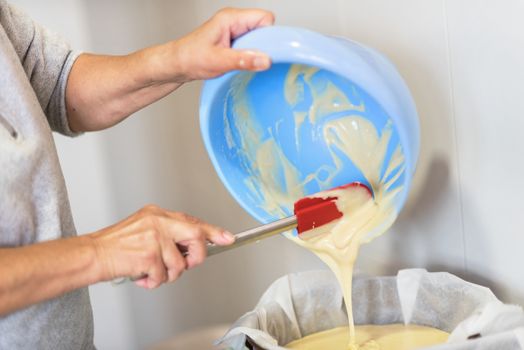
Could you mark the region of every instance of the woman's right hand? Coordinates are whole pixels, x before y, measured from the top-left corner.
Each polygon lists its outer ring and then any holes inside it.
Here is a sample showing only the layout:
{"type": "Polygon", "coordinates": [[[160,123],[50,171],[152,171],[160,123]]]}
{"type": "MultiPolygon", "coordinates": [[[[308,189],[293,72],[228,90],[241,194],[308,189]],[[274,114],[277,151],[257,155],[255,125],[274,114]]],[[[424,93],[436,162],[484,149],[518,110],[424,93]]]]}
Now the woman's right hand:
{"type": "Polygon", "coordinates": [[[184,213],[168,211],[153,205],[148,205],[121,222],[91,234],[97,253],[97,262],[101,271],[101,279],[105,281],[121,277],[147,276],[134,282],[139,286],[150,289],[155,288],[163,283],[175,281],[184,271],[202,263],[206,256],[206,245],[208,241],[212,242],[218,245],[227,245],[234,242],[234,235],[220,228],[210,225],[184,213]],[[183,256],[181,251],[187,251],[187,255],[183,256]]]}

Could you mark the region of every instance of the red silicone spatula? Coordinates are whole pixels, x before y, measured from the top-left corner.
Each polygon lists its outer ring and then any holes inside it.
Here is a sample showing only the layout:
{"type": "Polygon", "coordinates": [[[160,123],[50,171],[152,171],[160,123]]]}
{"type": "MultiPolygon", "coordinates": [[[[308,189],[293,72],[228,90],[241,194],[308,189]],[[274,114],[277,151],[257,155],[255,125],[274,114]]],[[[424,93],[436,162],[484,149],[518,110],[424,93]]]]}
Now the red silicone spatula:
{"type": "MultiPolygon", "coordinates": [[[[233,244],[226,246],[218,246],[212,243],[208,243],[207,248],[207,255],[210,256],[250,243],[296,228],[299,235],[303,233],[331,222],[342,217],[343,213],[339,211],[336,205],[336,197],[318,198],[313,198],[307,197],[299,200],[294,203],[294,215],[274,222],[244,231],[235,235],[236,239],[233,244]]],[[[358,187],[368,192],[370,197],[372,196],[371,190],[366,186],[358,182],[354,182],[335,189],[343,189],[353,187],[358,187]]],[[[147,275],[138,276],[130,278],[131,282],[147,277],[147,275]]],[[[112,282],[116,284],[119,284],[127,280],[125,277],[112,282]]],[[[187,252],[182,252],[183,256],[187,255],[187,252]]]]}
{"type": "MultiPolygon", "coordinates": [[[[244,231],[235,235],[236,239],[232,245],[226,246],[218,246],[210,243],[207,248],[208,256],[213,255],[253,242],[296,228],[299,235],[305,232],[329,223],[340,218],[343,214],[338,210],[335,202],[337,198],[333,197],[323,198],[313,198],[307,197],[299,200],[294,203],[294,215],[277,221],[244,231]]],[[[372,192],[368,187],[358,182],[354,182],[335,189],[341,189],[353,187],[359,187],[367,191],[371,198],[372,192]]]]}

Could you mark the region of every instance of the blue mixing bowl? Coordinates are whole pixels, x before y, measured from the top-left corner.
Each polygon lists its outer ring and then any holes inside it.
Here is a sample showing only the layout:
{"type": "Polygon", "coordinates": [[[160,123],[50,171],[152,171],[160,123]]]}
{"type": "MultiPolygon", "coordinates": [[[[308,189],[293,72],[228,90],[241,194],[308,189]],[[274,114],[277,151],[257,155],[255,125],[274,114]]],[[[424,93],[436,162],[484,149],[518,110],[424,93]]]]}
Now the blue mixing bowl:
{"type": "Polygon", "coordinates": [[[255,49],[265,52],[271,57],[273,65],[268,71],[256,73],[235,71],[205,82],[202,90],[200,106],[200,125],[205,147],[222,182],[241,206],[256,219],[264,223],[292,214],[292,202],[303,196],[358,180],[376,190],[377,185],[357,166],[356,162],[327,141],[328,123],[350,116],[355,120],[365,120],[376,129],[379,138],[389,133],[380,177],[391,177],[390,190],[397,188],[394,204],[399,212],[408,194],[419,151],[419,126],[416,108],[406,85],[391,62],[377,51],[347,39],[322,35],[305,29],[288,27],[274,26],[254,30],[235,40],[233,47],[237,49],[255,49]],[[385,169],[397,150],[403,154],[403,163],[390,172],[385,169]],[[324,101],[319,104],[315,99],[324,101]]]}

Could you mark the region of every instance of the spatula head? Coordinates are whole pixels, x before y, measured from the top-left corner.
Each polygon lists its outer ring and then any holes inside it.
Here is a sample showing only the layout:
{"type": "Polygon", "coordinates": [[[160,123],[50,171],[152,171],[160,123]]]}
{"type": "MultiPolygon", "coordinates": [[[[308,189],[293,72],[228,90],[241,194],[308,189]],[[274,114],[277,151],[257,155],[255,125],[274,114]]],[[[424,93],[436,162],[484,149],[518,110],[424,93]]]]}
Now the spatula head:
{"type": "MultiPolygon", "coordinates": [[[[306,197],[299,200],[294,203],[294,210],[297,220],[297,228],[298,234],[308,231],[331,222],[342,217],[343,213],[339,211],[336,205],[336,197],[319,198],[313,197],[306,197]]],[[[359,182],[354,182],[349,184],[338,187],[334,189],[346,189],[352,187],[359,187],[364,189],[372,196],[371,190],[365,185],[359,182]]]]}

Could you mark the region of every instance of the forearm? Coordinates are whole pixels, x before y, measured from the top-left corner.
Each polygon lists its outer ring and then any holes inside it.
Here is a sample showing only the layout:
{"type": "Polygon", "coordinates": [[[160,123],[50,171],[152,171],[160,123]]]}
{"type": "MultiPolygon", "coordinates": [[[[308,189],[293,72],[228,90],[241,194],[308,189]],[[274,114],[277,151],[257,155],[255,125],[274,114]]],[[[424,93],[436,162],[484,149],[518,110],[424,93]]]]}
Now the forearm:
{"type": "MultiPolygon", "coordinates": [[[[92,131],[104,129],[116,124],[135,112],[165,96],[181,85],[176,75],[167,80],[155,73],[164,58],[164,53],[172,43],[162,45],[144,49],[125,56],[110,56],[83,54],[79,57],[73,66],[67,82],[66,95],[66,105],[70,127],[75,131],[92,131]]],[[[176,57],[169,62],[174,65],[173,70],[178,70],[176,57]]]]}
{"type": "Polygon", "coordinates": [[[69,75],[66,87],[66,105],[70,128],[74,131],[92,131],[107,128],[119,122],[133,113],[167,95],[184,83],[193,80],[214,78],[233,70],[242,70],[259,71],[269,68],[271,64],[270,58],[265,54],[251,50],[232,50],[231,45],[232,40],[252,29],[269,25],[274,22],[273,15],[267,11],[252,9],[226,9],[219,12],[195,31],[179,39],[141,50],[126,56],[104,56],[84,54],[76,60],[69,75]]]}
{"type": "Polygon", "coordinates": [[[0,316],[41,301],[49,299],[81,287],[97,282],[103,278],[96,256],[96,250],[91,238],[87,236],[76,237],[46,242],[18,248],[0,248],[0,316]]]}

